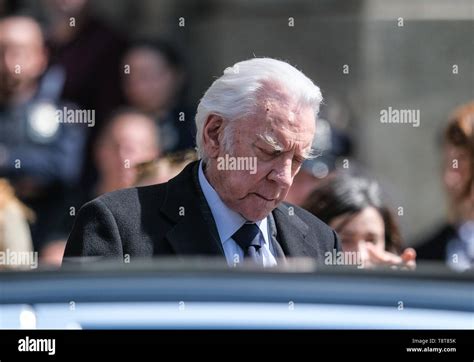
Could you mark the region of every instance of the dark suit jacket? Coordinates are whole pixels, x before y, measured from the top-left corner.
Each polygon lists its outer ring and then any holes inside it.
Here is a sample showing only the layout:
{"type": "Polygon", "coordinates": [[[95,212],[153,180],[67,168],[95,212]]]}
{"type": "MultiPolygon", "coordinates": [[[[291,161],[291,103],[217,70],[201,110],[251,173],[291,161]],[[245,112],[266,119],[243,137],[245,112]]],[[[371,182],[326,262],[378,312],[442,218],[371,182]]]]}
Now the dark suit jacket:
{"type": "Polygon", "coordinates": [[[446,261],[447,249],[448,243],[453,240],[459,239],[456,229],[452,225],[444,224],[431,235],[423,240],[417,244],[416,250],[417,256],[417,260],[446,261]]]}
{"type": "MultiPolygon", "coordinates": [[[[125,189],[103,195],[85,205],[80,209],[66,246],[65,257],[82,256],[93,256],[122,257],[128,253],[131,260],[135,257],[143,257],[157,255],[199,255],[224,257],[224,253],[213,217],[198,182],[198,170],[199,162],[194,162],[189,165],[177,176],[166,183],[151,186],[125,189]]],[[[286,256],[301,256],[312,257],[322,262],[327,251],[340,250],[338,238],[335,232],[320,220],[308,212],[296,206],[283,203],[272,211],[269,225],[274,225],[273,235],[277,242],[277,248],[286,256]]]]}

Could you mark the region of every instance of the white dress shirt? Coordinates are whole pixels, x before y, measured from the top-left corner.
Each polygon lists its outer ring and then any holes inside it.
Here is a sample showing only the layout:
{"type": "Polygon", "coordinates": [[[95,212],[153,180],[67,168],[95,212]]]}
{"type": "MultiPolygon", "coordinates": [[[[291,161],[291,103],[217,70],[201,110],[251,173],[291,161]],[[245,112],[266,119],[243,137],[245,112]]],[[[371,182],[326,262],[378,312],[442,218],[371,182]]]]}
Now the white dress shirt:
{"type": "MultiPolygon", "coordinates": [[[[201,188],[212,213],[224,251],[227,262],[229,266],[235,266],[244,260],[244,252],[240,246],[232,239],[232,235],[244,225],[247,221],[242,215],[232,210],[223,202],[218,194],[208,181],[203,171],[203,162],[201,161],[199,165],[198,177],[201,188]]],[[[261,245],[260,253],[263,260],[263,264],[266,268],[277,264],[274,251],[270,242],[269,244],[270,237],[267,217],[254,223],[261,229],[260,237],[261,245]]]]}

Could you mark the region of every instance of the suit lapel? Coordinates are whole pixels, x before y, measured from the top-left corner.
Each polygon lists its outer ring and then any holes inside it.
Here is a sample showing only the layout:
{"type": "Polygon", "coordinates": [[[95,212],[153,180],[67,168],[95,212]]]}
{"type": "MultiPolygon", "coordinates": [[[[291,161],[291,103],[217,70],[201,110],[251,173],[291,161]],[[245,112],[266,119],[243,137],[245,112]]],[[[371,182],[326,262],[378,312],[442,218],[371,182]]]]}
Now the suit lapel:
{"type": "Polygon", "coordinates": [[[316,248],[306,241],[306,237],[309,229],[308,225],[301,220],[286,204],[281,204],[272,212],[274,217],[277,231],[277,238],[286,256],[294,257],[297,256],[315,256],[319,254],[316,248]]]}
{"type": "Polygon", "coordinates": [[[160,210],[164,214],[176,224],[172,227],[166,235],[166,238],[178,255],[217,255],[224,256],[223,250],[212,214],[199,185],[198,178],[198,174],[199,160],[187,166],[179,175],[169,181],[167,184],[166,198],[160,210]]]}
{"type": "Polygon", "coordinates": [[[276,225],[273,215],[271,212],[268,216],[268,225],[270,233],[270,242],[273,248],[274,253],[276,258],[277,258],[278,262],[283,262],[284,265],[286,262],[285,252],[278,241],[278,237],[276,225]]]}

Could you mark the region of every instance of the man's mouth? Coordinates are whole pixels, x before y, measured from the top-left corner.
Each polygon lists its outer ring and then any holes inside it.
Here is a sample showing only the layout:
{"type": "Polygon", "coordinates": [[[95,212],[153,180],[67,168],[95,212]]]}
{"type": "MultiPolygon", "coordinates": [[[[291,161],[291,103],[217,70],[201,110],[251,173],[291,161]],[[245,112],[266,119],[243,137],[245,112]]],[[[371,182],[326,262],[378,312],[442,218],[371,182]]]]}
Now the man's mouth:
{"type": "Polygon", "coordinates": [[[275,201],[277,199],[275,198],[267,198],[262,195],[257,193],[252,193],[255,195],[260,198],[261,198],[266,201],[269,202],[275,201]]]}

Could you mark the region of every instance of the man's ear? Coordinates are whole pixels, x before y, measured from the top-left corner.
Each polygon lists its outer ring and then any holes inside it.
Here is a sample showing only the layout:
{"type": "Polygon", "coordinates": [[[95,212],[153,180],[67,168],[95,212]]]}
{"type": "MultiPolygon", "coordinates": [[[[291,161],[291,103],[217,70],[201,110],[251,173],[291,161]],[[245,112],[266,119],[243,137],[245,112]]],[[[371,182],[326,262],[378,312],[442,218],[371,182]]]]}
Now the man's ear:
{"type": "Polygon", "coordinates": [[[209,158],[214,158],[218,156],[220,147],[219,136],[224,128],[224,120],[220,116],[210,114],[205,123],[203,130],[203,145],[209,158]]]}

